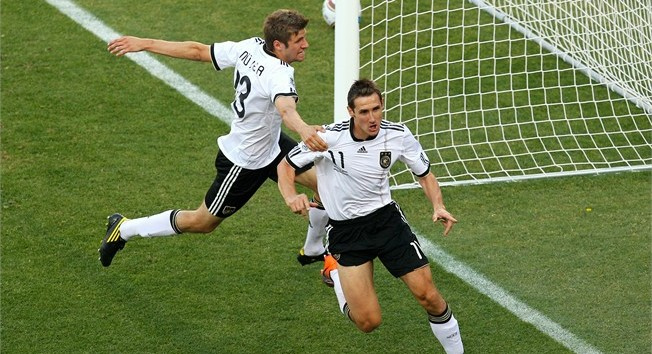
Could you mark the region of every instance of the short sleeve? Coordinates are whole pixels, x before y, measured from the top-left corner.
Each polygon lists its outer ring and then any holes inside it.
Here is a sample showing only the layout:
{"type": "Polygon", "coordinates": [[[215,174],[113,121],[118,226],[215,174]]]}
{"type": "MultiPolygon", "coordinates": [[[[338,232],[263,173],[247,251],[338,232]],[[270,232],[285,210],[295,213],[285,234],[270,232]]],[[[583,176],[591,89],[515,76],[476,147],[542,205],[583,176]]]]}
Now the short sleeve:
{"type": "Polygon", "coordinates": [[[316,160],[320,154],[316,152],[311,151],[304,142],[300,142],[286,155],[286,160],[292,167],[296,169],[300,169],[308,165],[316,160]]]}
{"type": "Polygon", "coordinates": [[[400,159],[402,161],[408,166],[414,175],[421,177],[427,175],[430,170],[430,162],[426,154],[423,150],[422,147],[411,132],[408,127],[405,127],[403,138],[403,153],[400,159]]]}
{"type": "Polygon", "coordinates": [[[211,58],[214,68],[219,71],[223,69],[235,66],[238,55],[236,47],[236,43],[231,41],[226,41],[228,42],[213,43],[210,48],[211,58]]]}
{"type": "Polygon", "coordinates": [[[298,100],[298,96],[295,84],[294,77],[294,68],[287,66],[289,67],[283,67],[283,70],[276,71],[269,81],[269,91],[273,101],[274,102],[278,96],[285,96],[294,97],[296,102],[298,100]]]}

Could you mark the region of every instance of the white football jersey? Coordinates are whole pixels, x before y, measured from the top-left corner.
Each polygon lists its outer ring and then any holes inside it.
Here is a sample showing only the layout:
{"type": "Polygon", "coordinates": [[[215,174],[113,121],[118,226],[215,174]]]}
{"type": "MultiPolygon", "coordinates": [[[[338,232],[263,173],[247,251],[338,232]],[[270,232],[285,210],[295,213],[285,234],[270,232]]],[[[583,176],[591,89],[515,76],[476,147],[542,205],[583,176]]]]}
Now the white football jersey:
{"type": "Polygon", "coordinates": [[[298,98],[294,81],[294,69],[288,64],[264,49],[264,39],[256,37],[238,42],[230,42],[215,43],[211,45],[211,56],[214,67],[218,70],[234,66],[234,78],[235,98],[231,105],[234,115],[229,134],[218,138],[218,144],[222,153],[236,165],[249,169],[256,169],[264,167],[271,163],[280,152],[278,144],[281,129],[282,119],[274,104],[275,99],[282,95],[298,98]]]}
{"type": "Polygon", "coordinates": [[[329,217],[334,220],[347,220],[367,215],[392,202],[388,174],[393,164],[399,160],[405,163],[415,175],[422,177],[430,172],[430,163],[420,144],[405,125],[382,120],[378,134],[373,138],[366,140],[359,140],[353,137],[353,119],[348,121],[327,125],[325,133],[319,133],[328,145],[328,152],[313,152],[302,142],[287,155],[286,159],[295,168],[302,167],[314,161],[317,171],[319,193],[329,217]]]}

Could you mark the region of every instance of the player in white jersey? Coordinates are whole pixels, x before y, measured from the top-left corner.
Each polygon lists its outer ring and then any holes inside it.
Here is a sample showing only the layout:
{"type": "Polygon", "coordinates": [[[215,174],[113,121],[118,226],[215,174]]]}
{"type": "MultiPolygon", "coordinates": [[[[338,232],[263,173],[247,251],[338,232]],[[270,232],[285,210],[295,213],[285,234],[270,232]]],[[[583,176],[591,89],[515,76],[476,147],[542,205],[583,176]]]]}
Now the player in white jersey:
{"type": "MultiPolygon", "coordinates": [[[[280,131],[282,123],[300,135],[304,144],[317,151],[326,149],[326,144],[316,133],[322,127],[306,125],[296,110],[297,93],[294,80],[294,70],[290,64],[303,61],[308,44],[306,37],[307,18],[294,10],[278,10],[266,17],[263,29],[265,38],[252,38],[237,42],[224,42],[208,45],[196,42],[175,42],[126,36],[115,39],[108,44],[108,50],[118,56],[132,52],[147,51],[172,57],[213,63],[216,70],[234,67],[234,79],[235,97],[231,105],[234,115],[229,134],[218,138],[219,151],[215,161],[217,176],[208,190],[202,203],[196,210],[170,210],[150,216],[130,220],[119,214],[113,214],[108,219],[107,231],[99,249],[101,265],[109,266],[117,252],[123,248],[128,240],[134,236],[148,237],[177,235],[184,232],[199,233],[211,233],[223,220],[237,212],[253,195],[267,178],[277,180],[277,164],[297,143],[280,131]]],[[[307,166],[296,180],[316,191],[316,177],[313,169],[307,166]]],[[[327,217],[323,209],[314,209],[310,220],[326,225],[327,217]]],[[[309,229],[317,240],[323,227],[309,229]]],[[[320,254],[325,251],[319,240],[314,254],[320,254]]]]}
{"type": "Polygon", "coordinates": [[[348,111],[352,118],[348,121],[329,125],[321,135],[328,145],[328,151],[312,151],[304,143],[299,143],[278,166],[279,188],[288,206],[294,213],[303,213],[311,206],[305,194],[297,194],[294,182],[296,170],[314,163],[317,170],[319,192],[330,219],[327,227],[328,251],[322,276],[328,285],[334,286],[340,308],[363,332],[371,332],[381,324],[381,311],[373,283],[373,259],[378,258],[393,276],[400,278],[427,312],[432,332],[448,353],[464,353],[458,322],[433,282],[428,260],[397,204],[392,200],[389,187],[388,172],[396,161],[403,161],[418,178],[423,191],[433,206],[432,220],[444,222],[446,236],[457,221],[445,208],[437,180],[431,172],[428,157],[414,136],[406,126],[382,120],[383,108],[381,93],[373,81],[363,79],[355,82],[348,93],[348,111]]]}

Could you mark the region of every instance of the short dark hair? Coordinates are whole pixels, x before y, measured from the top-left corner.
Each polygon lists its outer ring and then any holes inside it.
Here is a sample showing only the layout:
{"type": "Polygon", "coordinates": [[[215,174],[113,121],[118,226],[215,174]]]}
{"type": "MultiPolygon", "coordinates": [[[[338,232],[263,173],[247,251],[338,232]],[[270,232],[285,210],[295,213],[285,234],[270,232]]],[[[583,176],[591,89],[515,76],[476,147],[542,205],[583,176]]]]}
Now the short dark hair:
{"type": "Polygon", "coordinates": [[[309,20],[297,11],[295,10],[281,9],[275,11],[266,17],[263,27],[264,39],[268,50],[273,51],[273,44],[276,39],[287,46],[289,40],[292,35],[296,35],[299,31],[305,28],[308,24],[309,20]]]}
{"type": "Polygon", "coordinates": [[[359,79],[352,84],[348,93],[347,100],[348,105],[351,109],[355,109],[354,100],[357,98],[370,96],[376,93],[379,97],[382,104],[383,100],[383,97],[381,92],[375,82],[369,79],[359,79]]]}

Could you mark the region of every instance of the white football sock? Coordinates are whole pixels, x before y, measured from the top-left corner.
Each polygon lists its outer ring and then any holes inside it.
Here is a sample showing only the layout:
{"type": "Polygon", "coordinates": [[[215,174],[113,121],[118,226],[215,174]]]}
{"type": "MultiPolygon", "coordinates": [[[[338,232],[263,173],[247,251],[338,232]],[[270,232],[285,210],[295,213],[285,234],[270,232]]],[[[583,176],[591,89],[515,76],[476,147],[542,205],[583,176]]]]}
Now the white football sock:
{"type": "Polygon", "coordinates": [[[324,237],[326,233],[325,228],[328,222],[328,216],[325,210],[315,207],[309,208],[309,224],[303,249],[305,255],[314,256],[320,255],[325,252],[324,243],[324,237]]]}
{"type": "Polygon", "coordinates": [[[450,312],[450,318],[447,322],[441,323],[436,323],[430,322],[430,326],[435,336],[441,344],[447,354],[460,354],[464,353],[464,349],[458,323],[454,316],[450,312]]]}
{"type": "Polygon", "coordinates": [[[345,314],[349,315],[343,312],[346,310],[344,310],[347,303],[345,298],[343,292],[340,281],[338,271],[339,270],[335,269],[330,271],[330,276],[334,283],[334,289],[337,299],[340,311],[345,314]]]}
{"type": "Polygon", "coordinates": [[[141,218],[124,220],[120,228],[120,237],[127,241],[134,236],[139,235],[142,237],[150,237],[167,236],[179,234],[179,233],[172,224],[179,210],[169,210],[158,214],[141,218]]]}

